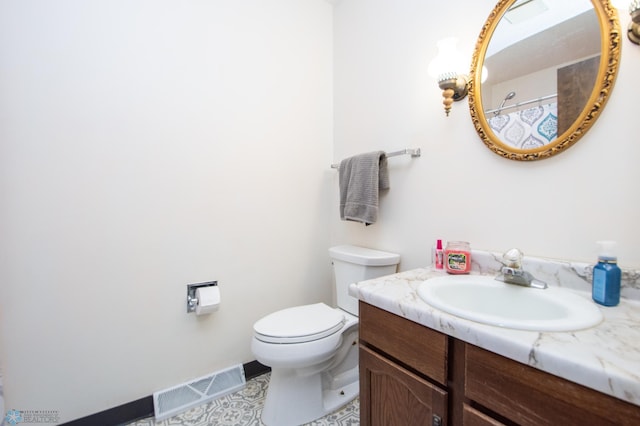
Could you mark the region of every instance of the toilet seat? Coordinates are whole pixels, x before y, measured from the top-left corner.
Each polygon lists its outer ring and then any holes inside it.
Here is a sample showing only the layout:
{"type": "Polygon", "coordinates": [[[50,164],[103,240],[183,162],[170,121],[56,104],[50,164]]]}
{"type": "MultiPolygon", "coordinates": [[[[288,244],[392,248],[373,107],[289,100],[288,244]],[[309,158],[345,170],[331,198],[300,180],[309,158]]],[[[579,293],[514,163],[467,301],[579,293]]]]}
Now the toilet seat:
{"type": "Polygon", "coordinates": [[[301,343],[321,339],[337,332],[344,326],[345,317],[341,310],[332,308],[323,303],[314,304],[294,307],[281,310],[268,315],[257,321],[254,325],[255,336],[258,340],[269,343],[301,343]]]}

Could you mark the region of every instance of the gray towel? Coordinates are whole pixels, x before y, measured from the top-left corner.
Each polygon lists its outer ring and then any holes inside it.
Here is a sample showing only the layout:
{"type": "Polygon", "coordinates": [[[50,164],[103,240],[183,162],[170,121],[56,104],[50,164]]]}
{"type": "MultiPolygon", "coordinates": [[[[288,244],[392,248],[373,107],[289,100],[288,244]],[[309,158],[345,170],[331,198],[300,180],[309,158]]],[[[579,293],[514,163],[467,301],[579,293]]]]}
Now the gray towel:
{"type": "Polygon", "coordinates": [[[383,150],[349,157],[341,161],[339,168],[340,208],[340,215],[341,219],[361,222],[369,225],[376,222],[378,215],[379,189],[389,189],[389,181],[386,156],[383,150]]]}

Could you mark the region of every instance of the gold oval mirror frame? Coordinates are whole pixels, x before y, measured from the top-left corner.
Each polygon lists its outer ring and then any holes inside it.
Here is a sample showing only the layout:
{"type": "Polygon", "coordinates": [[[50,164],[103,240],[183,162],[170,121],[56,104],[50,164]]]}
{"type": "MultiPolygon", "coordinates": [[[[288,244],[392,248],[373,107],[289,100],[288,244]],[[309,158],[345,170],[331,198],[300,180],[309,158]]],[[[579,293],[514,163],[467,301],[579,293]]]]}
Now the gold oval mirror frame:
{"type": "MultiPolygon", "coordinates": [[[[478,134],[487,147],[495,153],[507,159],[526,161],[544,159],[566,150],[580,139],[594,123],[609,97],[613,88],[619,66],[621,43],[620,28],[617,11],[608,0],[591,0],[599,23],[600,41],[600,59],[594,86],[584,106],[573,123],[566,125],[567,128],[552,141],[541,146],[526,149],[513,146],[501,140],[492,130],[483,106],[482,87],[483,69],[489,43],[499,23],[505,14],[518,0],[500,0],[494,8],[482,29],[477,42],[472,59],[471,71],[472,77],[469,84],[469,106],[472,120],[478,134]]],[[[505,100],[513,98],[513,92],[509,92],[505,100]]],[[[498,111],[499,115],[504,101],[498,111]]]]}

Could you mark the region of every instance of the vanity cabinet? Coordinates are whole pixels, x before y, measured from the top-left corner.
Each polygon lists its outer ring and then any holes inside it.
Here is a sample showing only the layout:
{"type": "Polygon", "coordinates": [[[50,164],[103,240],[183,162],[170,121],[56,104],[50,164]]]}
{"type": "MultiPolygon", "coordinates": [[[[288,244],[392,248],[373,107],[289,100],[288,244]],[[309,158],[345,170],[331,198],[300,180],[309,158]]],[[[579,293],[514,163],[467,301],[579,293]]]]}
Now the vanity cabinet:
{"type": "Polygon", "coordinates": [[[640,407],[536,369],[448,336],[360,301],[360,409],[362,425],[454,425],[477,426],[515,425],[640,425],[640,407]]]}
{"type": "Polygon", "coordinates": [[[360,323],[360,421],[362,425],[382,426],[431,425],[447,425],[448,397],[446,389],[448,341],[444,335],[365,303],[360,302],[360,323]]]}

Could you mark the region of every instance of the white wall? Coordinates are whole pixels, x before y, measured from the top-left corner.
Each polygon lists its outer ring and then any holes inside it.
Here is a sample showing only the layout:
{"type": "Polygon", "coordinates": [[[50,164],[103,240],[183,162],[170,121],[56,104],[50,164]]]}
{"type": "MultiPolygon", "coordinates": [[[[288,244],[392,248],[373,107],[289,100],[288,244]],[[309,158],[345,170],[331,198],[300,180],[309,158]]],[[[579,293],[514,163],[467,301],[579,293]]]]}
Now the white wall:
{"type": "Polygon", "coordinates": [[[444,14],[441,2],[418,0],[337,0],[332,20],[330,2],[320,0],[152,1],[11,1],[0,3],[0,314],[6,406],[29,410],[59,410],[62,422],[100,411],[234,363],[250,361],[251,324],[263,314],[290,305],[330,299],[330,270],[326,251],[330,243],[358,243],[401,253],[403,270],[427,265],[429,249],[436,238],[469,240],[474,248],[497,250],[518,246],[527,254],[592,261],[595,239],[618,239],[622,267],[640,267],[637,218],[640,147],[636,142],[632,97],[640,67],[640,48],[625,40],[617,87],[596,125],[578,144],[556,157],[533,163],[508,162],[489,151],[476,136],[465,101],[456,103],[450,117],[445,119],[438,87],[425,73],[440,38],[455,34],[469,53],[494,1],[449,1],[446,9],[464,13],[444,14]],[[410,146],[422,147],[422,158],[397,157],[389,160],[392,188],[383,197],[379,223],[368,227],[338,220],[337,173],[327,165],[349,155],[376,149],[395,150],[410,146]],[[224,305],[208,319],[184,313],[185,284],[212,279],[220,281],[224,305]]]}
{"type": "MultiPolygon", "coordinates": [[[[467,99],[454,104],[450,117],[446,118],[442,109],[440,90],[426,72],[429,61],[437,54],[436,41],[447,36],[458,36],[460,49],[471,52],[482,26],[495,4],[494,0],[447,2],[446,8],[439,2],[419,0],[343,0],[336,5],[334,12],[335,121],[334,144],[335,160],[357,153],[380,149],[391,151],[408,147],[422,147],[422,158],[397,157],[389,160],[391,188],[382,198],[378,224],[367,227],[332,216],[332,240],[356,242],[401,253],[403,270],[428,265],[430,249],[437,238],[469,241],[473,248],[500,251],[516,246],[529,255],[588,261],[594,261],[596,256],[595,240],[617,239],[620,264],[624,267],[639,268],[640,214],[640,147],[633,100],[640,68],[640,47],[632,44],[623,33],[623,49],[619,75],[612,96],[594,127],[573,147],[553,158],[527,163],[506,160],[491,152],[478,137],[470,119],[467,99]]],[[[621,15],[621,27],[625,30],[630,18],[626,12],[621,15]]]]}
{"type": "Polygon", "coordinates": [[[250,348],[253,322],[265,314],[286,306],[331,300],[327,204],[331,194],[332,68],[332,5],[322,0],[157,1],[13,0],[0,3],[0,307],[3,338],[0,355],[3,364],[6,407],[27,410],[58,410],[61,422],[99,412],[230,365],[253,360],[250,348]],[[219,311],[205,318],[185,313],[186,284],[218,279],[223,300],[219,311]]]}

